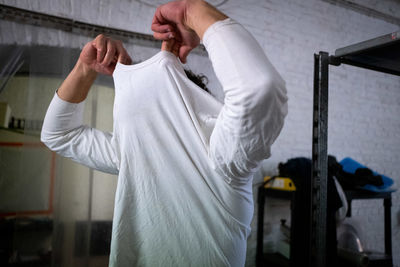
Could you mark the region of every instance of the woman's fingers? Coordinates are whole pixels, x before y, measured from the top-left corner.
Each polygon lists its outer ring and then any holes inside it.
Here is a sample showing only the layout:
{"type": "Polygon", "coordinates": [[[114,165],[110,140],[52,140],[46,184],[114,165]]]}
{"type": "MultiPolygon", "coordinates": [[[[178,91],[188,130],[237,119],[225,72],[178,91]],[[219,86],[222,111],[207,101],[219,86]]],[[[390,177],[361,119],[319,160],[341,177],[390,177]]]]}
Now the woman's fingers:
{"type": "Polygon", "coordinates": [[[167,21],[164,18],[161,12],[161,10],[162,6],[159,6],[156,10],[156,11],[152,20],[152,24],[151,27],[152,31],[159,32],[166,32],[165,27],[165,25],[168,25],[167,21]]]}
{"type": "Polygon", "coordinates": [[[173,39],[172,40],[164,41],[162,41],[161,50],[166,51],[167,51],[171,52],[172,50],[172,48],[174,44],[175,43],[173,39]]]}
{"type": "Polygon", "coordinates": [[[179,49],[179,57],[182,63],[186,63],[186,59],[188,55],[193,48],[192,48],[188,46],[181,46],[179,49]]]}
{"type": "Polygon", "coordinates": [[[131,58],[123,46],[121,41],[116,41],[116,45],[117,55],[116,54],[117,61],[123,64],[128,65],[132,64],[132,60],[131,58]]]}
{"type": "Polygon", "coordinates": [[[170,39],[172,40],[163,41],[162,43],[161,50],[168,51],[172,53],[176,56],[179,57],[182,63],[186,63],[186,59],[188,55],[192,49],[190,46],[182,46],[181,43],[180,43],[174,39],[170,39]]]}
{"type": "Polygon", "coordinates": [[[181,44],[174,39],[170,39],[172,40],[163,41],[162,43],[161,50],[166,51],[168,51],[172,53],[177,57],[179,57],[179,51],[181,44]]]}
{"type": "Polygon", "coordinates": [[[108,38],[106,42],[106,53],[102,62],[101,61],[101,65],[105,66],[109,66],[112,62],[114,59],[116,55],[117,50],[116,49],[116,45],[114,40],[108,38]]]}
{"type": "Polygon", "coordinates": [[[172,53],[174,53],[176,57],[179,57],[179,52],[180,46],[181,46],[179,42],[175,42],[174,47],[173,45],[172,53]]]}
{"type": "Polygon", "coordinates": [[[101,34],[97,36],[94,41],[94,47],[95,47],[97,51],[97,55],[96,59],[98,63],[100,63],[102,62],[107,51],[106,49],[107,41],[107,37],[103,34],[101,34]]]}
{"type": "Polygon", "coordinates": [[[161,50],[166,51],[168,51],[172,53],[177,57],[180,55],[178,55],[180,44],[174,39],[170,39],[172,40],[163,41],[162,44],[161,50]]]}
{"type": "Polygon", "coordinates": [[[107,75],[111,75],[115,68],[117,62],[128,65],[132,64],[132,60],[131,58],[123,46],[122,42],[118,40],[115,40],[104,35],[102,33],[96,37],[92,43],[92,45],[95,49],[92,61],[93,67],[96,71],[107,75]]]}
{"type": "Polygon", "coordinates": [[[154,32],[153,35],[154,38],[158,40],[169,40],[174,38],[175,37],[175,33],[171,32],[162,33],[156,32],[154,32]]]}
{"type": "Polygon", "coordinates": [[[154,25],[153,23],[151,27],[152,31],[160,33],[164,33],[173,32],[173,27],[171,25],[167,24],[163,24],[155,23],[154,25]]]}

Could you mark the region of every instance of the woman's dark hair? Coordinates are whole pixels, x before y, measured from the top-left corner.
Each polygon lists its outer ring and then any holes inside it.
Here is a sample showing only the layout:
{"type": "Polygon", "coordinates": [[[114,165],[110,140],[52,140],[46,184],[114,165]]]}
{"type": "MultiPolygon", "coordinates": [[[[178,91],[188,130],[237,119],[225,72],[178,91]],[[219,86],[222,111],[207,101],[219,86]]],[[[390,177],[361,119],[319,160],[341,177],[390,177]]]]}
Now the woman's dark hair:
{"type": "Polygon", "coordinates": [[[208,83],[208,79],[205,75],[201,74],[197,75],[192,72],[191,70],[185,69],[184,70],[188,78],[197,85],[207,92],[210,93],[206,85],[208,83]]]}

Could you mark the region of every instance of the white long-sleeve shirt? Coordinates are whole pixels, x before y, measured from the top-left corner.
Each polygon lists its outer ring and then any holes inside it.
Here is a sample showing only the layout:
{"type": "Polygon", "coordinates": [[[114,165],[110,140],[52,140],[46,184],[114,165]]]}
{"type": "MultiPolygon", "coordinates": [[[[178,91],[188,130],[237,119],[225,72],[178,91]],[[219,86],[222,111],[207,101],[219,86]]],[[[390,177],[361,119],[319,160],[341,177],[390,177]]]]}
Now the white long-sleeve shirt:
{"type": "Polygon", "coordinates": [[[285,84],[253,37],[240,25],[231,19],[214,23],[207,30],[202,38],[217,77],[221,83],[225,94],[224,105],[217,101],[187,78],[181,64],[171,52],[162,51],[145,61],[135,65],[125,65],[118,63],[113,74],[115,85],[114,122],[112,134],[82,125],[84,102],[73,104],[60,99],[56,93],[48,109],[42,131],[41,140],[52,150],[94,169],[119,175],[115,201],[110,258],[110,266],[244,266],[247,239],[253,214],[252,176],[262,161],[270,156],[270,148],[282,128],[287,111],[287,101],[285,84]]]}

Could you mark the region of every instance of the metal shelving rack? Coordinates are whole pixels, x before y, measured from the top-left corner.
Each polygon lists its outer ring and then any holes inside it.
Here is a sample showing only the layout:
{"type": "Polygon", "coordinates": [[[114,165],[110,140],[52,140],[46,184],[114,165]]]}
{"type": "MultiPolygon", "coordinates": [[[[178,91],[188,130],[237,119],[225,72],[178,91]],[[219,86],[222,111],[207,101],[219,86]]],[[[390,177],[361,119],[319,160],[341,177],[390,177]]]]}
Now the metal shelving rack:
{"type": "Polygon", "coordinates": [[[400,30],[393,33],[345,47],[336,50],[334,55],[330,55],[326,52],[320,52],[314,55],[314,93],[313,116],[312,157],[312,177],[308,193],[310,206],[310,218],[309,239],[303,241],[307,248],[308,262],[307,266],[326,267],[329,262],[326,257],[327,253],[327,244],[326,240],[327,232],[327,189],[328,167],[327,146],[328,124],[328,81],[329,65],[338,66],[345,64],[386,73],[400,76],[400,30]]]}

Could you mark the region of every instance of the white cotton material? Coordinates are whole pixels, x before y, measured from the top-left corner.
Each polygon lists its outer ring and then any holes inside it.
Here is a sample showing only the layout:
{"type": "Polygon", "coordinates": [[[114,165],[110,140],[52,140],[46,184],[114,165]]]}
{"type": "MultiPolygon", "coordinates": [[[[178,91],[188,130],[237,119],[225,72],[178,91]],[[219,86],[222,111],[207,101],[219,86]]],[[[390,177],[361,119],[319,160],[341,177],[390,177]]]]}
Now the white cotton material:
{"type": "Polygon", "coordinates": [[[219,102],[188,79],[179,60],[170,52],[162,51],[142,63],[131,65],[118,63],[113,74],[115,85],[114,120],[113,133],[107,133],[82,125],[83,109],[84,102],[73,104],[60,99],[56,93],[48,109],[42,131],[41,140],[51,149],[86,166],[110,173],[119,174],[115,202],[109,266],[245,266],[246,245],[253,213],[252,177],[262,161],[270,156],[270,147],[280,132],[287,112],[287,101],[285,84],[253,37],[239,24],[231,19],[214,23],[205,33],[203,40],[216,74],[225,92],[224,104],[219,102]]]}

